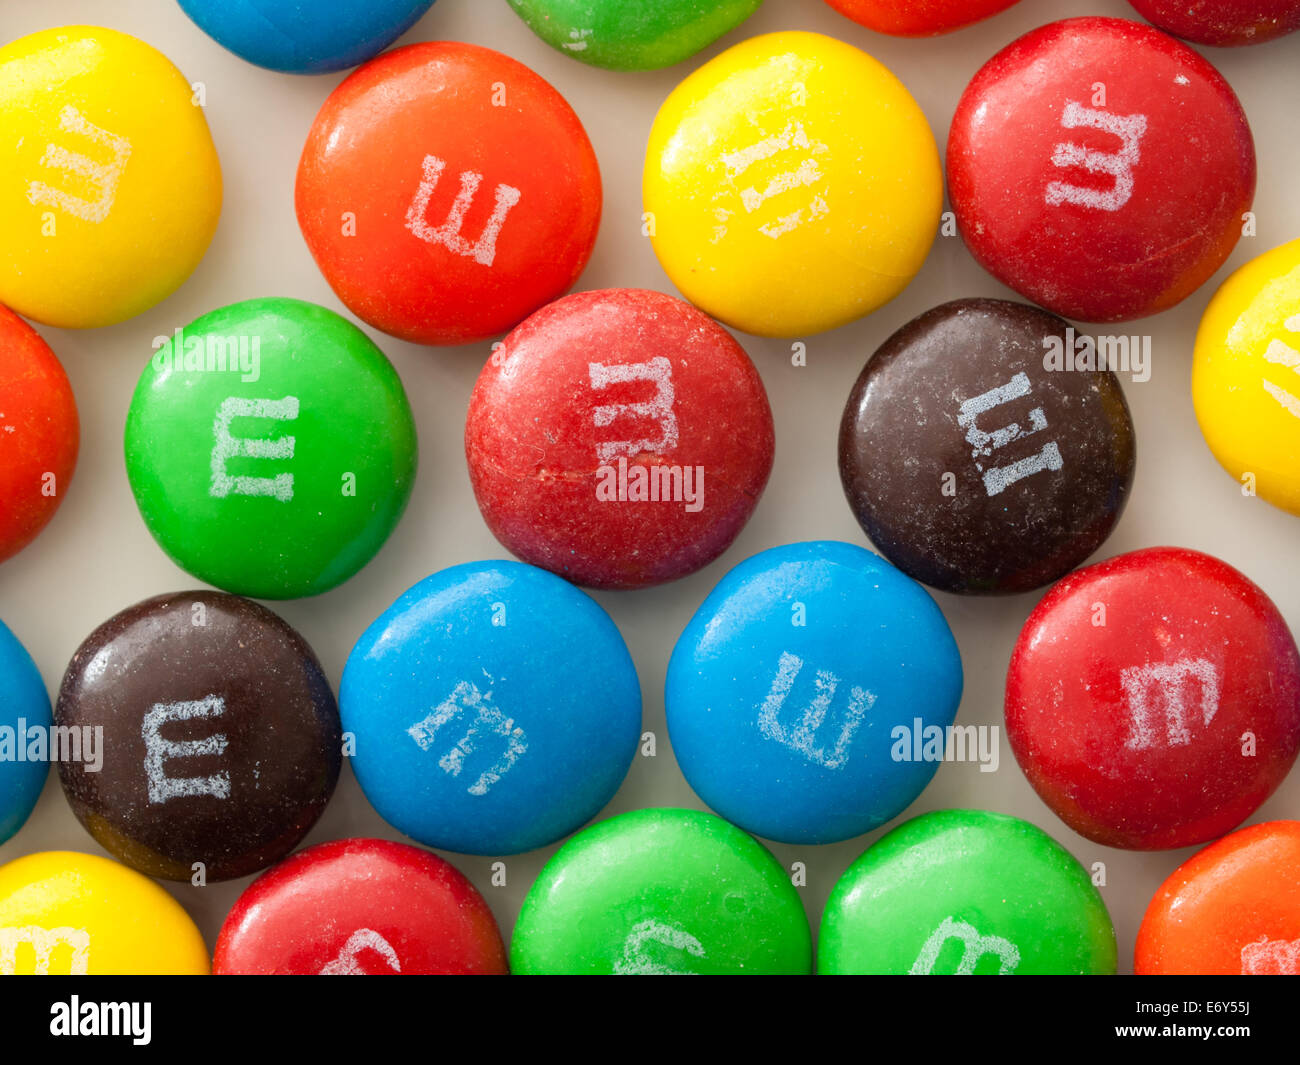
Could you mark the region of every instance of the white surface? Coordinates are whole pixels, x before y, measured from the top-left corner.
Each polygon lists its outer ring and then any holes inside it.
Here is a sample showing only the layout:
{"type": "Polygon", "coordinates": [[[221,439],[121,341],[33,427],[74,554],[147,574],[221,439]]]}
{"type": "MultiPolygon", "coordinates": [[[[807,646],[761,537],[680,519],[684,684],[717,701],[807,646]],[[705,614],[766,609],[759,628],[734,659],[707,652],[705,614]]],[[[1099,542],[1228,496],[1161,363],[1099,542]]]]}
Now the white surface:
{"type": "MultiPolygon", "coordinates": [[[[62,24],[103,24],[142,37],[207,88],[207,114],[221,157],[226,185],[223,217],[212,248],[190,281],[165,303],[122,326],[81,332],[41,329],[73,379],[84,437],[77,475],[60,513],[34,545],[0,568],[0,614],[31,650],[52,694],[76,645],[100,622],[144,597],[196,585],[155,546],[138,515],[125,477],[121,432],[132,391],[153,339],[213,308],[246,298],[277,295],[309,299],[347,314],[317,270],[299,234],[293,208],[293,181],[300,148],[320,103],[344,75],[300,77],[263,71],[231,56],[191,24],[172,0],[0,0],[0,40],[62,24]]],[[[1226,268],[1181,306],[1136,327],[1154,336],[1154,373],[1146,384],[1124,383],[1139,435],[1137,479],[1127,512],[1098,557],[1158,544],[1183,545],[1219,555],[1260,584],[1300,632],[1300,574],[1295,561],[1300,520],[1242,495],[1206,449],[1196,425],[1189,390],[1191,346],[1200,314],[1229,270],[1300,234],[1300,137],[1294,115],[1300,96],[1300,34],[1240,51],[1204,49],[1239,93],[1253,124],[1259,156],[1258,237],[1242,240],[1226,268]]],[[[855,325],[808,339],[808,367],[791,367],[789,342],[740,337],[764,376],[776,415],[777,457],[770,485],[752,521],[724,557],[693,577],[648,591],[596,595],[620,626],[638,666],[645,699],[645,726],[660,737],[658,758],[639,758],[604,816],[649,805],[702,807],[674,764],[663,721],[662,682],[673,641],[705,595],[729,568],[760,549],[820,537],[865,542],[842,496],[836,462],[836,437],[842,405],[867,356],[898,326],[936,303],[963,296],[1015,296],[981,271],[957,238],[940,239],[918,280],[893,304],[855,325]]],[[[788,28],[826,32],[865,49],[895,71],[918,98],[942,146],[960,92],[981,64],[1018,35],[1055,18],[1087,14],[1134,15],[1123,0],[1027,0],[999,18],[942,39],[913,41],[878,36],[837,15],[819,0],[770,0],[750,22],[697,58],[669,71],[628,75],[588,68],[546,47],[500,0],[441,0],[399,43],[452,38],[496,47],[542,73],[574,105],[593,139],[605,178],[605,214],[596,252],[578,288],[634,286],[673,291],[640,232],[640,165],[656,108],[687,71],[746,36],[788,28]]],[[[490,345],[442,350],[405,344],[367,329],[400,370],[415,410],[421,441],[421,470],[407,514],[378,557],[353,580],[317,599],[269,604],[308,638],[335,687],[354,639],[404,589],[435,570],[463,561],[506,556],[481,521],[467,478],[461,437],[468,396],[490,345]]],[[[1085,865],[1104,860],[1109,876],[1103,894],[1117,926],[1121,971],[1131,969],[1134,937],[1145,906],[1163,879],[1193,850],[1138,855],[1099,847],[1069,831],[1033,794],[1002,738],[1000,770],[981,774],[976,764],[946,764],[905,817],[946,806],[985,808],[1025,816],[1064,843],[1085,865]]],[[[959,723],[1001,725],[1002,683],[1013,642],[1038,595],[991,600],[935,594],[960,645],[967,677],[959,723]]],[[[45,849],[100,850],[71,814],[54,772],[27,827],[0,849],[0,862],[45,849]]],[[[508,940],[521,900],[552,848],[507,860],[508,885],[490,886],[490,859],[449,855],[486,896],[508,940]]],[[[814,929],[833,882],[879,832],[834,846],[772,848],[783,864],[807,864],[806,904],[814,929]]],[[[306,843],[359,835],[399,838],[375,815],[346,767],[337,794],[306,843]]],[[[167,885],[213,941],[225,914],[248,880],[202,887],[167,885]]],[[[1299,770],[1251,821],[1300,817],[1299,770]]]]}

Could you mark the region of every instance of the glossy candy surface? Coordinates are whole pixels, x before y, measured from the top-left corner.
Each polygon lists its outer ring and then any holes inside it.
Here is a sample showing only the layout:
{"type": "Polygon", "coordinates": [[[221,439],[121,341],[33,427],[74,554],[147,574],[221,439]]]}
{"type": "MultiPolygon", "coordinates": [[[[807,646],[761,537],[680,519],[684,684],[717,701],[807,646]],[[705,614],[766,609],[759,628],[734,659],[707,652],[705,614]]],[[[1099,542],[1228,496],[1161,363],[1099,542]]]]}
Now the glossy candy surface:
{"type": "Polygon", "coordinates": [[[745,352],[726,331],[687,303],[659,293],[623,289],[573,294],[541,310],[512,332],[484,367],[470,401],[465,437],[471,480],[479,507],[495,536],[518,557],[581,584],[606,588],[640,587],[684,576],[713,560],[731,544],[751,514],[770,474],[774,443],[772,417],[761,378],[745,352]]]}
{"type": "Polygon", "coordinates": [[[1219,837],[1241,823],[1278,787],[1300,751],[1300,656],[1286,622],[1265,593],[1232,567],[1210,556],[1181,548],[1153,548],[1122,555],[1076,572],[1053,587],[1028,618],[1007,671],[1006,732],[1018,762],[1040,797],[1075,831],[1103,845],[1146,851],[1190,846],[1219,837]]]}
{"type": "Polygon", "coordinates": [[[843,15],[875,31],[903,37],[926,37],[950,32],[990,17],[1014,5],[1018,0],[826,0],[829,4],[843,15]]]}
{"type": "Polygon", "coordinates": [[[1240,46],[1267,42],[1300,29],[1300,0],[1131,0],[1133,7],[1145,18],[1164,31],[1197,43],[1218,46],[1240,46]]]}
{"type": "Polygon", "coordinates": [[[13,632],[0,620],[0,844],[13,837],[30,815],[38,799],[48,772],[49,741],[48,728],[52,721],[50,699],[35,663],[13,632]]]}

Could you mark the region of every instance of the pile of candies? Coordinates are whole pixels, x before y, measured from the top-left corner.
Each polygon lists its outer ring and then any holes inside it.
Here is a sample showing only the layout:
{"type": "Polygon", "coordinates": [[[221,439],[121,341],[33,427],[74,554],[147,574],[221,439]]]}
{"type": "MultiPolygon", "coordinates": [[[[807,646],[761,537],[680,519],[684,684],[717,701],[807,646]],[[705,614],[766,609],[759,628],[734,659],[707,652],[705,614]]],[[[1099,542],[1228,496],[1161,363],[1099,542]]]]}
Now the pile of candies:
{"type": "MultiPolygon", "coordinates": [[[[481,370],[464,423],[468,472],[484,522],[517,561],[471,561],[425,577],[369,624],[350,652],[337,698],[309,644],[263,601],[317,596],[363,570],[400,521],[418,471],[415,420],[401,379],[381,349],[348,318],[298,299],[258,298],[214,309],[176,331],[145,363],[125,418],[125,466],[141,518],[165,554],[207,588],[159,596],[122,609],[82,641],[52,702],[23,644],[0,622],[0,843],[22,829],[53,761],[69,805],[108,857],[40,852],[0,865],[0,973],[1115,973],[1116,933],[1091,873],[1039,827],[997,812],[947,809],[904,820],[853,861],[830,895],[816,942],[791,875],[755,837],[804,846],[851,840],[895,820],[921,795],[958,727],[963,661],[928,587],[975,597],[1043,590],[1005,672],[1006,735],[1028,782],[1066,827],[1099,845],[1145,851],[1205,846],[1171,874],[1145,912],[1133,964],[1138,973],[1300,973],[1300,820],[1241,826],[1281,784],[1300,752],[1300,652],[1267,594],[1227,563],[1193,550],[1154,546],[1083,567],[1119,521],[1135,477],[1136,433],[1117,374],[1066,322],[1123,323],[1164,311],[1198,291],[1237,246],[1256,191],[1255,145],[1242,104],[1211,62],[1185,44],[1250,45],[1300,30],[1300,0],[1132,0],[1143,21],[1091,16],[1050,23],[1010,43],[982,66],[957,104],[944,161],[920,107],[891,71],[860,49],[818,33],[781,32],[739,41],[687,75],[658,110],[645,154],[642,221],[675,296],[637,289],[571,292],[592,255],[602,212],[602,174],[582,123],[558,90],[515,58],[448,40],[390,48],[432,0],[179,0],[194,24],[243,60],[292,75],[354,70],[324,101],[302,147],[294,198],[303,240],[344,307],[383,334],[434,347],[503,338],[481,370]],[[976,261],[1025,300],[956,299],[904,323],[867,362],[844,403],[837,456],[847,503],[876,550],[827,539],[772,547],[731,567],[680,634],[668,667],[664,700],[674,756],[708,812],[646,808],[590,824],[619,789],[642,741],[641,684],[622,635],[586,589],[641,589],[692,574],[726,553],[758,505],[774,463],[774,423],[762,377],[733,333],[804,338],[876,313],[910,284],[940,231],[946,184],[954,224],[976,261]],[[529,890],[508,949],[482,895],[455,867],[426,849],[506,857],[567,838],[529,890]],[[295,851],[329,803],[346,757],[374,810],[416,844],[348,838],[295,851]],[[193,920],[155,880],[186,881],[256,877],[227,916],[211,957],[193,920]]],[[[223,201],[219,156],[187,78],[150,44],[113,30],[76,25],[35,33],[0,48],[0,560],[19,555],[74,487],[79,414],[57,355],[24,319],[63,329],[101,328],[136,317],[183,285],[211,242],[223,201]]],[[[1268,503],[1300,516],[1300,238],[1236,271],[1209,301],[1195,346],[1192,394],[1204,438],[1221,465],[1268,503]]],[[[575,60],[613,71],[657,70],[689,59],[748,20],[762,0],[508,0],[536,36],[575,60]]],[[[1016,0],[827,0],[841,14],[879,33],[925,38],[996,15],[1016,0]]]]}

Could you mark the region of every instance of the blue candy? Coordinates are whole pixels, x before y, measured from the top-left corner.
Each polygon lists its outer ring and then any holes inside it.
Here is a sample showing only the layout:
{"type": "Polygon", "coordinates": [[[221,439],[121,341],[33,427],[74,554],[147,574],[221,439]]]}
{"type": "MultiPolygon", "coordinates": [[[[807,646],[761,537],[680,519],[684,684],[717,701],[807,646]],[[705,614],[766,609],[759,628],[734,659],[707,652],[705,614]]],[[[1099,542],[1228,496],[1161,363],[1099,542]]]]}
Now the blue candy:
{"type": "Polygon", "coordinates": [[[52,717],[50,699],[38,670],[24,647],[4,623],[0,621],[0,844],[12,837],[26,821],[36,803],[48,772],[48,740],[52,717]],[[38,746],[32,745],[33,736],[44,733],[38,746]],[[39,755],[38,760],[31,760],[28,755],[39,755]]]}
{"type": "Polygon", "coordinates": [[[430,7],[434,0],[178,0],[182,9],[200,28],[221,45],[250,63],[277,71],[300,74],[318,74],[344,70],[374,57],[410,28],[430,7]]]}
{"type": "Polygon", "coordinates": [[[553,574],[523,563],[491,560],[444,569],[411,588],[368,628],[350,654],[341,682],[340,707],[344,731],[355,736],[352,765],[364,793],[385,820],[424,845],[463,853],[497,855],[518,853],[550,844],[592,819],[613,796],[626,775],[641,736],[641,696],[634,664],[613,621],[589,596],[553,574]]]}
{"type": "Polygon", "coordinates": [[[832,843],[868,832],[902,812],[933,778],[938,763],[910,757],[914,746],[899,744],[899,736],[953,723],[962,691],[962,666],[953,635],[937,606],[921,586],[872,553],[847,543],[824,541],[781,546],[755,555],[729,571],[700,607],[677,642],[668,669],[665,698],[669,733],[679,766],[700,798],[719,814],[756,835],[790,844],[832,843]]]}

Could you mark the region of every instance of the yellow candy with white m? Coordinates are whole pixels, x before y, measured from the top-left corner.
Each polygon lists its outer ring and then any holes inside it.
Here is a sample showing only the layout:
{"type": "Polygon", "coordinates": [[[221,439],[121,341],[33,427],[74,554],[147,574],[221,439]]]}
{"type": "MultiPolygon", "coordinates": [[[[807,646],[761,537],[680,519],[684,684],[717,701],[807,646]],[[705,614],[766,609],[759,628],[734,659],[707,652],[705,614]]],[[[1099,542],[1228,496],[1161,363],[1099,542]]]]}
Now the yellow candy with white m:
{"type": "Polygon", "coordinates": [[[209,957],[201,933],[180,905],[156,883],[131,869],[104,858],[80,853],[49,851],[30,855],[0,866],[0,975],[24,974],[155,975],[204,975],[210,971],[209,957]]]}
{"type": "Polygon", "coordinates": [[[758,37],[731,48],[687,77],[665,101],[652,127],[643,177],[644,220],[662,266],[678,289],[702,310],[743,331],[764,336],[796,337],[832,329],[872,312],[899,294],[921,268],[936,235],[942,206],[942,171],[935,140],[923,113],[901,82],[878,61],[848,44],[811,32],[783,32],[758,37]]]}
{"type": "Polygon", "coordinates": [[[25,316],[56,327],[83,328],[112,324],[139,314],[171,294],[195,269],[212,239],[221,209],[222,183],[218,157],[194,90],[168,58],[135,37],[99,27],[75,26],[42,31],[8,43],[0,49],[0,302],[25,316]]]}
{"type": "Polygon", "coordinates": [[[1300,516],[1300,239],[1266,252],[1231,275],[1212,299],[1201,322],[1195,349],[1192,388],[1194,405],[1203,435],[1218,461],[1246,487],[1253,486],[1258,497],[1300,516]]]}

